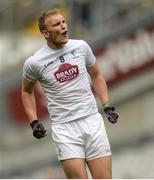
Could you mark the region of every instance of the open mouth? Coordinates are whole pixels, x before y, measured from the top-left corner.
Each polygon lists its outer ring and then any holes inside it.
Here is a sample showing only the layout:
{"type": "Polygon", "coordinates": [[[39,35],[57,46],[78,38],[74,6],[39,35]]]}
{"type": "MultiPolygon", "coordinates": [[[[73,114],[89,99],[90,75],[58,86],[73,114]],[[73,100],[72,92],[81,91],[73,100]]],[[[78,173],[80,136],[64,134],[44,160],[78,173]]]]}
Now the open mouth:
{"type": "Polygon", "coordinates": [[[67,36],[67,31],[65,31],[61,34],[65,37],[67,36]]]}

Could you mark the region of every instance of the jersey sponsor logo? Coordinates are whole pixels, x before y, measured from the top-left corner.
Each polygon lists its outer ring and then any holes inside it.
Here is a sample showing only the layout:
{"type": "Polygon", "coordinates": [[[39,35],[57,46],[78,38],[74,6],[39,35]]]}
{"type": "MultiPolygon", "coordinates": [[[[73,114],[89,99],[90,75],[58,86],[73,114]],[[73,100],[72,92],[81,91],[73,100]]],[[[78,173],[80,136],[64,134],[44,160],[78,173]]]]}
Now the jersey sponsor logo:
{"type": "Polygon", "coordinates": [[[61,83],[62,83],[66,81],[71,80],[77,77],[79,73],[79,71],[78,66],[69,64],[68,63],[64,63],[66,64],[62,64],[59,68],[58,71],[55,72],[55,76],[57,80],[61,83]]]}
{"type": "Polygon", "coordinates": [[[46,64],[44,64],[44,69],[50,65],[53,64],[53,61],[51,61],[46,64]]]}

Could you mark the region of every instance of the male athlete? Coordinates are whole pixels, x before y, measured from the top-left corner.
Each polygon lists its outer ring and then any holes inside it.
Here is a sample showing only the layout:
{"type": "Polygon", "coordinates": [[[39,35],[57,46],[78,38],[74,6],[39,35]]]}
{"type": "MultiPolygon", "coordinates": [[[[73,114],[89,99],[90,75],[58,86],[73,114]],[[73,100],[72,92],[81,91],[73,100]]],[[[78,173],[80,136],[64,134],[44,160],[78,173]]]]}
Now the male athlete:
{"type": "Polygon", "coordinates": [[[40,83],[47,98],[49,115],[52,121],[52,135],[56,148],[58,158],[61,163],[67,178],[86,179],[88,178],[86,167],[86,163],[94,179],[112,178],[111,151],[102,116],[98,112],[95,99],[91,89],[91,84],[101,101],[104,112],[108,119],[112,123],[117,123],[118,115],[114,112],[114,108],[109,101],[107,87],[104,79],[99,69],[91,49],[85,41],[68,39],[68,31],[66,22],[64,18],[57,9],[54,9],[42,14],[39,20],[39,28],[47,43],[32,56],[26,60],[23,70],[22,91],[22,98],[25,110],[30,122],[33,132],[33,136],[40,139],[46,135],[46,130],[43,125],[39,121],[37,115],[34,94],[34,86],[37,81],[40,83]]]}

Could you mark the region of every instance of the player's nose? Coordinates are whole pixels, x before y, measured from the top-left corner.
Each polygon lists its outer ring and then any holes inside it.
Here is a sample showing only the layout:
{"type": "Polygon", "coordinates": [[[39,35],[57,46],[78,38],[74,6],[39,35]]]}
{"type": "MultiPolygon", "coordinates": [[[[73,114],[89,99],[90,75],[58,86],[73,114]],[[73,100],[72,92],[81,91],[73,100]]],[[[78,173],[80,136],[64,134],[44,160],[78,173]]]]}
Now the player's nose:
{"type": "Polygon", "coordinates": [[[67,27],[66,23],[61,23],[61,27],[64,31],[65,29],[66,31],[67,27]]]}

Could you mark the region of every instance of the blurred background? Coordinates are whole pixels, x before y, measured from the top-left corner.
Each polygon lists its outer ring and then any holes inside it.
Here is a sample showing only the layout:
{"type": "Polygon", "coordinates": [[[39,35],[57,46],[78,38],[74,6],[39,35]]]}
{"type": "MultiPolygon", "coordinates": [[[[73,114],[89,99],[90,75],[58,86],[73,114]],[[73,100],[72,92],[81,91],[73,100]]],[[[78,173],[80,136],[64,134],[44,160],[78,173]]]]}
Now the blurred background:
{"type": "MultiPolygon", "coordinates": [[[[42,12],[56,7],[61,11],[66,18],[69,25],[69,34],[71,38],[84,39],[90,44],[97,58],[100,68],[106,79],[108,85],[110,98],[120,116],[119,121],[116,125],[112,125],[104,118],[106,127],[111,145],[113,156],[113,178],[120,179],[138,178],[139,179],[154,178],[154,20],[154,0],[58,0],[54,1],[50,0],[0,0],[0,101],[0,178],[38,178],[65,178],[62,170],[55,154],[55,150],[51,136],[51,123],[46,108],[46,102],[39,85],[36,90],[38,113],[39,117],[48,129],[48,133],[46,137],[40,140],[34,139],[27,119],[24,112],[20,96],[22,73],[22,67],[25,60],[44,44],[44,40],[38,30],[37,23],[37,19],[42,12]]],[[[102,110],[99,100],[97,100],[100,113],[102,110]]]]}

